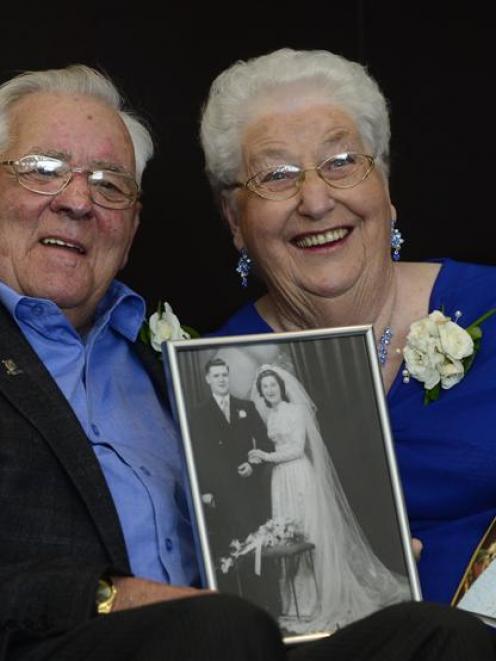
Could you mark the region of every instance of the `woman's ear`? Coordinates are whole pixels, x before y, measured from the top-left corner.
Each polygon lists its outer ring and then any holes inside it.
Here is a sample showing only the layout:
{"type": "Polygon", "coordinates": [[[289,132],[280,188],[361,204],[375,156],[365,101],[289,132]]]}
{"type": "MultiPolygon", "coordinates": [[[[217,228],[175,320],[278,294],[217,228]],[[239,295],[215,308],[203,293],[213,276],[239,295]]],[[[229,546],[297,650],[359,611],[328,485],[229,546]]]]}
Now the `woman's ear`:
{"type": "Polygon", "coordinates": [[[393,222],[396,222],[397,218],[397,214],[395,206],[391,203],[390,204],[390,217],[393,222]]]}
{"type": "Polygon", "coordinates": [[[222,212],[229,226],[233,238],[233,242],[237,250],[239,251],[245,246],[240,227],[239,216],[234,199],[234,195],[231,193],[223,193],[220,200],[222,212]]]}

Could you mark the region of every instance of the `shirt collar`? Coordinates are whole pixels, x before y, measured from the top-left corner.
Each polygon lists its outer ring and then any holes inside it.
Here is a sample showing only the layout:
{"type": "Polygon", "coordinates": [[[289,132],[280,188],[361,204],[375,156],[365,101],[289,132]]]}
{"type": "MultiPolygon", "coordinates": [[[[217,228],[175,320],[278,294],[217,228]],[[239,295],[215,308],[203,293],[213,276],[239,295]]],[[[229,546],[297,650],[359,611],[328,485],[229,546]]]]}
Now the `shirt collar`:
{"type": "Polygon", "coordinates": [[[220,406],[221,405],[226,401],[229,402],[229,393],[225,395],[221,395],[214,393],[212,393],[214,398],[220,406]]]}
{"type": "MultiPolygon", "coordinates": [[[[134,342],[137,338],[145,317],[146,305],[142,297],[118,280],[114,280],[97,307],[92,329],[100,328],[108,324],[108,325],[127,339],[134,342]]],[[[0,281],[0,300],[12,316],[18,323],[24,315],[20,314],[23,307],[31,308],[36,305],[40,305],[52,314],[62,318],[68,324],[65,316],[55,303],[47,299],[31,297],[20,294],[0,281]]]]}
{"type": "Polygon", "coordinates": [[[137,294],[126,285],[118,280],[114,280],[96,309],[95,320],[94,326],[108,324],[116,331],[125,337],[129,340],[134,342],[137,338],[141,327],[145,319],[146,305],[142,297],[137,294]]]}

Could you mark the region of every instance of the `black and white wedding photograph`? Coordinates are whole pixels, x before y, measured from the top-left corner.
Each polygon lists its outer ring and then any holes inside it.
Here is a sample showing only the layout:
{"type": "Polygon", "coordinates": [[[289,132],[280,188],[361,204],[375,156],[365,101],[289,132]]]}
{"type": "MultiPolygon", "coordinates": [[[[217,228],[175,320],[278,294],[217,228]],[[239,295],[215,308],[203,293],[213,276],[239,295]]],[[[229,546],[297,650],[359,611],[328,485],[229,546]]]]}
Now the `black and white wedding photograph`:
{"type": "Polygon", "coordinates": [[[387,434],[387,422],[381,414],[381,389],[375,384],[364,328],[345,333],[296,334],[264,342],[241,338],[169,344],[169,360],[175,354],[178,369],[174,383],[175,399],[183,413],[182,428],[199,526],[203,528],[203,551],[210,586],[250,599],[276,617],[286,637],[327,634],[385,606],[419,596],[415,573],[412,569],[407,526],[387,434]]]}

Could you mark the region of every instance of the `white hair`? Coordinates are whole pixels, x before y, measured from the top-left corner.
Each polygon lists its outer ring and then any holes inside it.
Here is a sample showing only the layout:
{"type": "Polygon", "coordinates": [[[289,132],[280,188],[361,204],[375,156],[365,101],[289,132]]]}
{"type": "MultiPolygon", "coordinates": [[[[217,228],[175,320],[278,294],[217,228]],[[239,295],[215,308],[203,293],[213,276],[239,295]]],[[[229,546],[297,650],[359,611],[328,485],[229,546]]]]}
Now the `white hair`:
{"type": "Polygon", "coordinates": [[[111,80],[95,69],[81,64],[74,64],[61,69],[55,69],[36,71],[28,71],[20,74],[0,86],[0,153],[6,150],[11,139],[9,111],[15,103],[27,95],[38,92],[56,92],[72,94],[81,94],[93,97],[100,100],[116,111],[128,130],[134,149],[136,165],[136,177],[139,184],[147,162],[153,155],[154,150],[152,138],[149,131],[141,120],[125,107],[125,101],[111,80]]]}
{"type": "Polygon", "coordinates": [[[369,75],[364,66],[327,51],[320,50],[302,51],[285,48],[245,61],[239,60],[219,75],[213,82],[202,112],[200,137],[205,157],[206,171],[213,188],[218,192],[236,180],[241,167],[241,137],[254,105],[271,96],[274,92],[298,85],[348,113],[356,123],[363,140],[372,151],[379,167],[388,175],[390,126],[387,103],[375,80],[369,75]]]}

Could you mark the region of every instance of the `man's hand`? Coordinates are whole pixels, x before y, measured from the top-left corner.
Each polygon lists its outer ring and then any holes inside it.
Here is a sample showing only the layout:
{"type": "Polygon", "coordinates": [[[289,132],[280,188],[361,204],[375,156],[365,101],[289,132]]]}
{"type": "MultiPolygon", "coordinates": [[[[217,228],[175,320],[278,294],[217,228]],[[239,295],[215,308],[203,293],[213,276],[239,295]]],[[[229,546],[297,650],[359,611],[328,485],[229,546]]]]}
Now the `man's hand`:
{"type": "Polygon", "coordinates": [[[184,586],[174,586],[149,580],[133,577],[112,577],[111,579],[117,590],[116,598],[111,612],[129,609],[154,603],[172,600],[176,599],[189,598],[206,594],[213,593],[213,591],[200,589],[184,586]]]}
{"type": "Polygon", "coordinates": [[[245,478],[251,476],[253,472],[252,468],[248,462],[245,462],[238,466],[237,471],[240,476],[245,478]]]}
{"type": "Polygon", "coordinates": [[[214,508],[215,508],[215,502],[214,495],[211,493],[203,493],[205,494],[201,494],[201,499],[203,503],[209,507],[214,508]]]}

